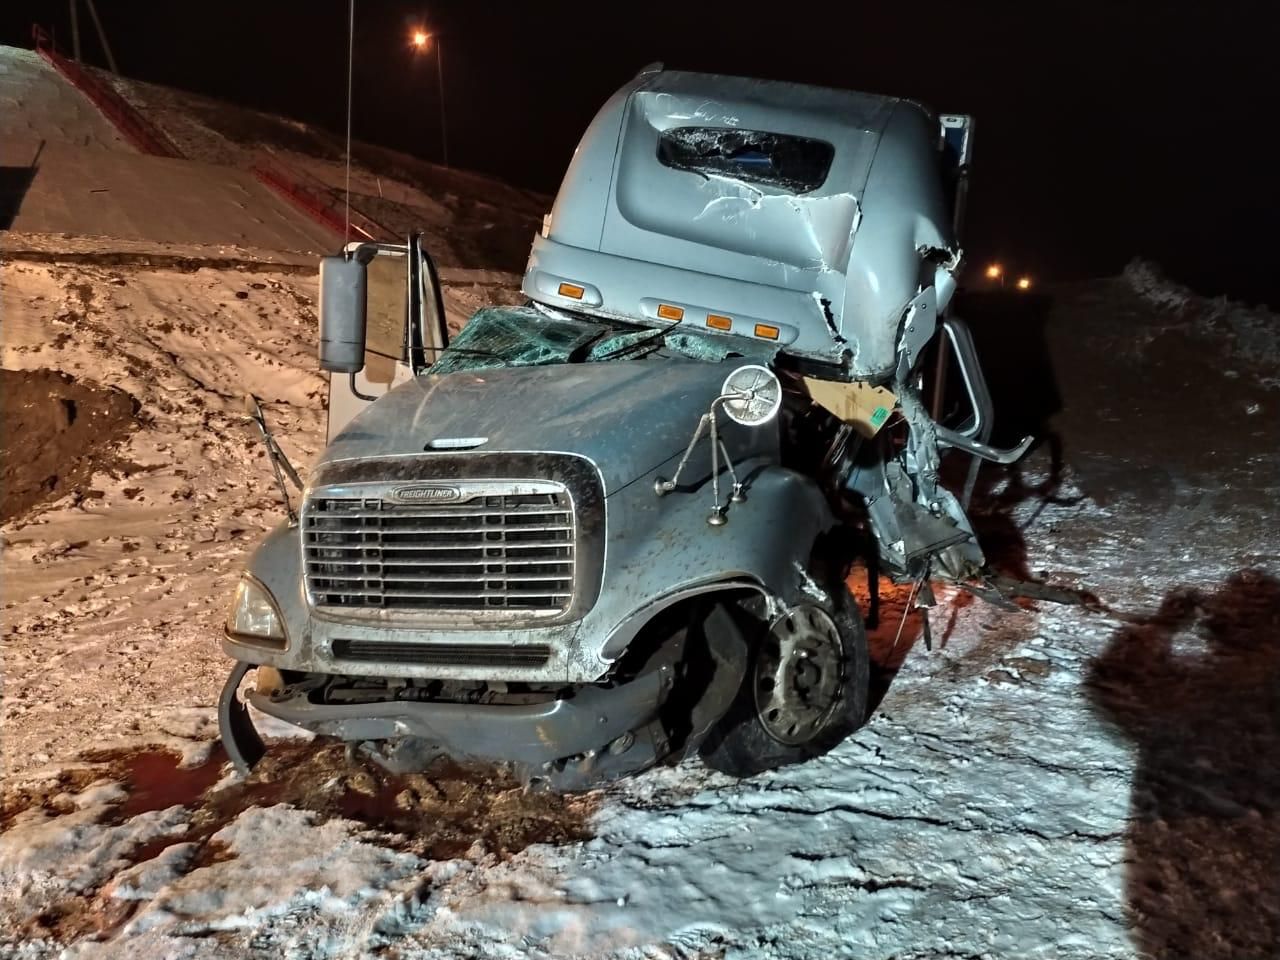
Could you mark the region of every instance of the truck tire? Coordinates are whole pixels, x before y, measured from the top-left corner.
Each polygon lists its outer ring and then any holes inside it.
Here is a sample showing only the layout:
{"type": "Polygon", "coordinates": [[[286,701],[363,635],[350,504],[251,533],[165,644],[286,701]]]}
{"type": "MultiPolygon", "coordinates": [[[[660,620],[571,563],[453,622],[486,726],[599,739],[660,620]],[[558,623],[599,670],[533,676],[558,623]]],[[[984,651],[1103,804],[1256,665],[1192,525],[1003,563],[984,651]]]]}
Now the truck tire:
{"type": "Polygon", "coordinates": [[[753,643],[747,671],[733,704],[701,745],[700,752],[708,766],[731,776],[744,777],[816,757],[829,751],[862,725],[866,715],[869,681],[869,652],[864,626],[856,603],[842,579],[817,580],[827,591],[826,601],[802,603],[772,624],[761,623],[758,641],[753,643]]]}

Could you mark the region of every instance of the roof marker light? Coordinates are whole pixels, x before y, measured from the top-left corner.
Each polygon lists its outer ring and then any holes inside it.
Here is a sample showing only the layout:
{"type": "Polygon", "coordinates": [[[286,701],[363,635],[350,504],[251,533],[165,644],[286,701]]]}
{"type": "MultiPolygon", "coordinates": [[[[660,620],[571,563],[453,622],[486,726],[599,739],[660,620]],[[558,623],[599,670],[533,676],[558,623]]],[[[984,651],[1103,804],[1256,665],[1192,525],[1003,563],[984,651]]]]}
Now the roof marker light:
{"type": "Polygon", "coordinates": [[[583,286],[567,282],[560,282],[558,289],[559,295],[578,300],[582,299],[585,291],[583,286]]]}
{"type": "Polygon", "coordinates": [[[724,331],[730,330],[732,326],[732,319],[728,316],[713,314],[708,314],[706,318],[706,325],[712,328],[724,331]]]}
{"type": "Polygon", "coordinates": [[[777,340],[780,335],[780,330],[778,327],[761,323],[757,323],[754,328],[754,332],[755,336],[771,340],[777,340]]]}
{"type": "Polygon", "coordinates": [[[663,303],[660,303],[657,308],[657,316],[661,319],[677,322],[682,320],[684,315],[684,310],[683,308],[663,303]]]}

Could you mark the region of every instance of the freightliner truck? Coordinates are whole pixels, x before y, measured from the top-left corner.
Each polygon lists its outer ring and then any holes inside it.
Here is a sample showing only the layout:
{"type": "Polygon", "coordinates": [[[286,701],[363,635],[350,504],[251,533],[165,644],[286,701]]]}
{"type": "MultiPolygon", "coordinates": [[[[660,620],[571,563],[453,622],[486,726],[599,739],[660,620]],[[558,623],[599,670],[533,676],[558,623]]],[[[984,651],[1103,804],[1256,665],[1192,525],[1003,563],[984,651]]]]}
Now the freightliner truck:
{"type": "MultiPolygon", "coordinates": [[[[329,442],[302,488],[300,507],[257,547],[237,588],[221,645],[235,663],[219,703],[222,735],[235,764],[247,771],[265,750],[249,709],[348,743],[394,771],[422,770],[440,756],[506,763],[529,780],[570,791],[696,753],[714,768],[741,777],[824,753],[865,721],[869,667],[864,615],[845,581],[855,559],[927,596],[931,580],[983,584],[985,560],[958,494],[939,480],[942,452],[1009,463],[1027,449],[990,446],[991,405],[966,326],[947,312],[963,258],[957,238],[972,140],[970,117],[939,114],[906,99],[806,86],[647,67],[603,105],[583,136],[527,261],[522,305],[481,309],[451,337],[434,262],[415,235],[400,244],[354,243],[321,263],[319,363],[330,375],[329,442]],[[946,346],[961,409],[939,415],[938,348],[946,346]]],[[[291,470],[263,424],[273,462],[291,470]]]]}

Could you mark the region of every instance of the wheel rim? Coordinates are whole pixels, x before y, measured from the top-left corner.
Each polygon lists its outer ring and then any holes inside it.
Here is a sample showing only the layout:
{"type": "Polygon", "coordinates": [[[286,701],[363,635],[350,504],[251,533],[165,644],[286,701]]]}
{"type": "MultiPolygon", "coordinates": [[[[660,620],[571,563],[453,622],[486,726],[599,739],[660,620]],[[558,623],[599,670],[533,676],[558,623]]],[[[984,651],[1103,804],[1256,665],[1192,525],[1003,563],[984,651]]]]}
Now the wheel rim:
{"type": "Polygon", "coordinates": [[[826,611],[814,605],[804,605],[794,609],[773,624],[757,658],[754,683],[756,709],[762,726],[772,738],[783,744],[797,745],[812,739],[825,725],[840,701],[843,669],[843,649],[838,627],[826,611]]]}

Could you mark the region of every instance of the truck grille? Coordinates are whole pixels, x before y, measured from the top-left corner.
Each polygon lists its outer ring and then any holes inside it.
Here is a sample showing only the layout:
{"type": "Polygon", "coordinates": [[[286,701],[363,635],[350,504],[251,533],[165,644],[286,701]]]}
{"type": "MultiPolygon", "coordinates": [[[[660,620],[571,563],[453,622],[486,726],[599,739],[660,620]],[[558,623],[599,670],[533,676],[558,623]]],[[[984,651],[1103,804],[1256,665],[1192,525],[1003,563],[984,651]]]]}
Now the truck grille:
{"type": "Polygon", "coordinates": [[[302,519],[306,582],[313,604],[355,613],[386,611],[453,614],[481,620],[505,614],[539,618],[563,615],[573,600],[577,546],[573,500],[563,485],[552,481],[510,481],[459,482],[449,488],[456,502],[397,502],[395,489],[375,497],[354,488],[315,495],[305,505],[302,519]]]}

